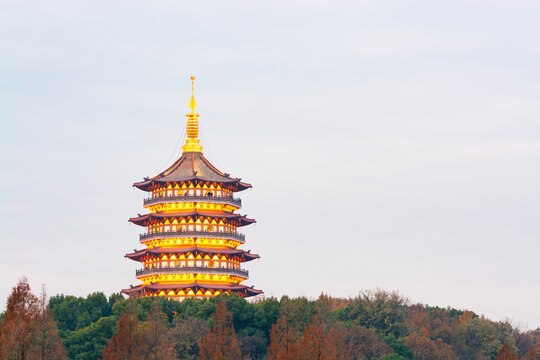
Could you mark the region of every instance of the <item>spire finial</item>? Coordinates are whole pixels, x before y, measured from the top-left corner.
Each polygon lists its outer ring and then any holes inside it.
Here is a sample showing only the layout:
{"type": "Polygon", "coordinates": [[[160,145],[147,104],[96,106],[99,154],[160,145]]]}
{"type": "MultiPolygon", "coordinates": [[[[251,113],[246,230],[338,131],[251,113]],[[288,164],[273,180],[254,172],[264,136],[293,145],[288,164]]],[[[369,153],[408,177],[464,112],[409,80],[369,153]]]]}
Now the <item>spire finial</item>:
{"type": "Polygon", "coordinates": [[[197,102],[194,97],[194,80],[197,79],[193,76],[190,77],[190,78],[192,82],[192,94],[191,98],[188,102],[188,106],[191,108],[192,112],[193,115],[194,111],[194,110],[197,106],[197,102]]]}
{"type": "Polygon", "coordinates": [[[191,113],[186,115],[187,117],[187,128],[186,126],[187,136],[186,141],[183,147],[183,152],[202,152],[202,146],[200,145],[198,137],[199,133],[199,127],[198,120],[199,114],[195,113],[194,111],[197,106],[197,102],[194,97],[194,83],[195,77],[191,76],[190,78],[192,82],[192,94],[191,98],[188,102],[188,105],[191,109],[191,113]]]}

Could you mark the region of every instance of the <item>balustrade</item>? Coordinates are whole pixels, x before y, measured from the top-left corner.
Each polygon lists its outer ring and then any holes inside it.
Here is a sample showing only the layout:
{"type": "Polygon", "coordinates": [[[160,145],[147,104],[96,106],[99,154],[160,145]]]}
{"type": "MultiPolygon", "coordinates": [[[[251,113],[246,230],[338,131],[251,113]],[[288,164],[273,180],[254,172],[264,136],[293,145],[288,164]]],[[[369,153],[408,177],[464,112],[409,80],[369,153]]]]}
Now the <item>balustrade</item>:
{"type": "Polygon", "coordinates": [[[140,277],[141,276],[159,274],[174,274],[197,273],[212,274],[227,275],[238,276],[243,277],[247,279],[249,274],[249,270],[239,269],[235,269],[212,267],[171,267],[167,268],[158,268],[140,269],[136,270],[136,276],[140,277]]]}
{"type": "Polygon", "coordinates": [[[245,242],[245,235],[240,233],[233,232],[213,231],[191,231],[178,230],[174,231],[163,231],[151,233],[140,234],[140,241],[147,240],[158,239],[180,237],[198,237],[220,239],[227,239],[236,240],[243,243],[245,242]]]}
{"type": "Polygon", "coordinates": [[[170,196],[152,197],[144,199],[144,206],[147,206],[164,203],[179,202],[196,202],[217,203],[221,203],[230,205],[235,206],[241,208],[241,199],[230,196],[204,196],[186,195],[184,196],[170,196]]]}

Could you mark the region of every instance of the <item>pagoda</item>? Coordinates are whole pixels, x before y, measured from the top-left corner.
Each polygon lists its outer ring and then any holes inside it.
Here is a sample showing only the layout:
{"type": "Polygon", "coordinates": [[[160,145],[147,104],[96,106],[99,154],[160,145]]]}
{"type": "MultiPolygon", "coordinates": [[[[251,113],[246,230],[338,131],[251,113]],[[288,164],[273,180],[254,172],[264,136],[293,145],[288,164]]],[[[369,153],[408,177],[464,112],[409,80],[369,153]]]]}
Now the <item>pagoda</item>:
{"type": "Polygon", "coordinates": [[[152,195],[143,201],[148,213],[129,219],[130,222],[145,228],[146,232],[140,235],[140,242],[145,248],[124,255],[129,259],[140,262],[143,267],[136,271],[136,278],[143,283],[121,291],[125,294],[136,297],[161,296],[179,300],[187,298],[208,298],[224,293],[235,293],[243,297],[258,295],[263,292],[242,284],[248,277],[248,271],[240,267],[242,263],[259,258],[259,255],[240,249],[245,242],[245,236],[237,231],[239,227],[255,223],[254,219],[235,213],[241,206],[241,200],[232,196],[234,193],[250,188],[251,185],[220,171],[204,157],[199,140],[198,114],[194,112],[198,102],[194,98],[194,77],[192,77],[192,96],[188,103],[192,113],[187,114],[187,136],[182,149],[182,155],[167,169],[156,176],[132,185],[152,195]]]}

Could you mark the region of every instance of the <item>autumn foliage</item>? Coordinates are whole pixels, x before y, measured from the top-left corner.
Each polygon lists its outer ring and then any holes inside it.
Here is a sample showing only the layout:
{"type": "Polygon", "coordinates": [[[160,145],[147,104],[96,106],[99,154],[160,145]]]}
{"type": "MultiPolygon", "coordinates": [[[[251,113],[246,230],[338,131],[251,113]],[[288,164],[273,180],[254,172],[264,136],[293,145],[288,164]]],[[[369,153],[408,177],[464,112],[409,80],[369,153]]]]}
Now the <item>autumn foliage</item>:
{"type": "Polygon", "coordinates": [[[44,290],[39,298],[33,295],[25,278],[14,287],[8,299],[5,312],[0,315],[0,360],[14,359],[135,360],[226,360],[347,360],[351,359],[388,360],[454,360],[461,359],[484,360],[540,360],[540,329],[522,331],[507,322],[495,322],[471,312],[409,303],[407,299],[395,292],[391,293],[383,291],[365,292],[354,298],[338,299],[323,294],[316,301],[305,298],[260,299],[249,302],[237,296],[222,295],[208,300],[187,299],[181,302],[159,298],[126,299],[116,293],[107,298],[101,293],[93,293],[84,298],[61,295],[54,296],[48,302],[44,290]]]}
{"type": "Polygon", "coordinates": [[[241,360],[241,353],[238,341],[237,340],[233,324],[232,314],[228,311],[224,301],[221,301],[216,304],[216,308],[212,320],[212,326],[200,346],[200,351],[199,360],[241,360]]]}
{"type": "Polygon", "coordinates": [[[44,288],[39,299],[31,292],[27,279],[23,278],[16,284],[8,298],[5,312],[0,327],[0,360],[7,360],[39,360],[56,360],[68,358],[62,345],[55,322],[50,309],[47,304],[44,288]]]}

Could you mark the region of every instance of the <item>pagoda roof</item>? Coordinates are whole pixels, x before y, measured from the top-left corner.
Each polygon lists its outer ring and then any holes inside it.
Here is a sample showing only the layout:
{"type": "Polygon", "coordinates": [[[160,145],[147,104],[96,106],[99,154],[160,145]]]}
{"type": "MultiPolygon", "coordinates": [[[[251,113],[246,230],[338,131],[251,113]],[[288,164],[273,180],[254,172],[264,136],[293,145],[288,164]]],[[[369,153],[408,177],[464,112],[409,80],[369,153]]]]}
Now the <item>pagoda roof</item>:
{"type": "Polygon", "coordinates": [[[153,283],[148,285],[142,284],[135,286],[133,286],[129,289],[123,289],[122,293],[130,295],[139,293],[146,289],[155,291],[166,290],[192,289],[196,292],[200,289],[208,289],[224,291],[241,292],[245,292],[247,296],[254,296],[262,293],[262,290],[258,290],[248,286],[239,284],[211,284],[194,282],[192,283],[168,284],[161,284],[153,283]]]}
{"type": "Polygon", "coordinates": [[[185,152],[178,160],[167,169],[156,176],[151,178],[146,178],[141,182],[134,183],[133,186],[145,191],[150,191],[151,185],[158,184],[193,181],[213,182],[230,185],[237,191],[242,191],[253,186],[247,183],[241,182],[239,178],[233,178],[219,170],[214,166],[199,152],[185,152]]]}
{"type": "Polygon", "coordinates": [[[203,212],[195,210],[195,211],[186,212],[170,213],[157,212],[155,213],[150,213],[133,218],[130,218],[129,221],[133,223],[138,225],[145,226],[150,221],[154,219],[176,218],[181,217],[196,217],[200,216],[204,217],[221,218],[233,221],[237,221],[241,224],[237,226],[243,226],[251,224],[257,222],[253,219],[250,219],[243,215],[232,213],[221,213],[203,212]]]}
{"type": "Polygon", "coordinates": [[[178,248],[156,248],[148,249],[148,248],[136,251],[132,253],[126,254],[125,257],[135,261],[141,261],[141,258],[149,254],[154,255],[158,255],[168,253],[197,253],[218,254],[239,255],[246,261],[250,261],[261,257],[257,254],[252,254],[243,250],[239,249],[229,248],[210,248],[200,247],[194,246],[196,247],[178,248]]]}

